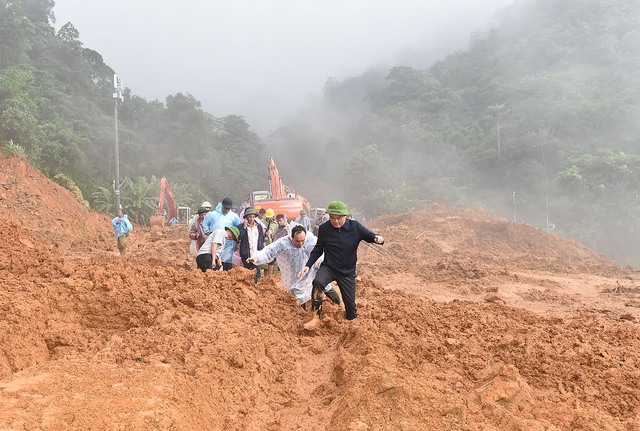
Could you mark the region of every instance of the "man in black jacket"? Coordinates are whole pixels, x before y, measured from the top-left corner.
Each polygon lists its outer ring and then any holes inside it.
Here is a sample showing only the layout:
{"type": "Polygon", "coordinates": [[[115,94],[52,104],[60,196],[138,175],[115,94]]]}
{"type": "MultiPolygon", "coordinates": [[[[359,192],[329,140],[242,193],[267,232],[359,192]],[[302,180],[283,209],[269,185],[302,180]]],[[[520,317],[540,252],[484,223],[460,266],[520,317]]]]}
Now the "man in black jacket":
{"type": "MultiPolygon", "coordinates": [[[[306,329],[314,329],[319,325],[322,307],[324,287],[332,281],[336,281],[340,289],[345,306],[347,320],[355,319],[357,315],[355,296],[355,287],[357,252],[358,245],[363,240],[369,243],[384,244],[384,238],[371,232],[356,220],[347,219],[349,213],[345,204],[340,201],[332,201],[325,212],[329,215],[329,223],[324,223],[319,227],[317,242],[305,267],[299,274],[300,278],[305,275],[320,256],[324,253],[324,260],[313,281],[312,302],[312,309],[315,313],[313,320],[305,324],[306,329]]],[[[333,301],[339,304],[339,299],[329,297],[333,301]]]]}
{"type": "Polygon", "coordinates": [[[250,269],[256,269],[256,274],[253,280],[257,283],[261,276],[261,267],[247,261],[248,257],[255,255],[258,251],[263,249],[265,240],[263,227],[255,220],[258,214],[252,207],[247,207],[244,211],[245,222],[239,226],[239,236],[238,240],[239,244],[239,253],[244,267],[250,269]]]}

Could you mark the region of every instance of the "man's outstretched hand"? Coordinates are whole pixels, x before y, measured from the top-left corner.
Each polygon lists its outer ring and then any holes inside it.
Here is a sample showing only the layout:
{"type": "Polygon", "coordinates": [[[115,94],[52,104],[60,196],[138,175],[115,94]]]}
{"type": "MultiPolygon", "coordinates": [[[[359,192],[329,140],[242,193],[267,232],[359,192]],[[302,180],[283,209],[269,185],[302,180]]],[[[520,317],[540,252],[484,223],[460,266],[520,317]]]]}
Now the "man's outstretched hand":
{"type": "Polygon", "coordinates": [[[297,275],[297,278],[300,279],[304,277],[309,271],[309,267],[305,266],[297,275]]]}

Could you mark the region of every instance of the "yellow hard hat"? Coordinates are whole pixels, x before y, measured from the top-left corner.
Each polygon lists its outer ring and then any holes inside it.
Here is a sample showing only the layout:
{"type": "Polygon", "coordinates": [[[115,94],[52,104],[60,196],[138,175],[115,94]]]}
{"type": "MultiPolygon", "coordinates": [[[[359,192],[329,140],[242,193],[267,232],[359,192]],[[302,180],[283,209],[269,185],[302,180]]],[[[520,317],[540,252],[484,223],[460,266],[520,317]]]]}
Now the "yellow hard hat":
{"type": "Polygon", "coordinates": [[[265,215],[268,218],[272,218],[276,215],[275,214],[274,210],[270,208],[271,209],[267,209],[265,215]]]}

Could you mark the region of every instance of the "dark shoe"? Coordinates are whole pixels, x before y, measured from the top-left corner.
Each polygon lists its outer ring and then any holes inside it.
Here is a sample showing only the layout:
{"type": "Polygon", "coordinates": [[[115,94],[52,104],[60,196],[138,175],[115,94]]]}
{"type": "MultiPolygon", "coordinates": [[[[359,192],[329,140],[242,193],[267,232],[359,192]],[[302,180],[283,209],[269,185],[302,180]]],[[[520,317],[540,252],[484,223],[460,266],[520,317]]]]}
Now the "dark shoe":
{"type": "Polygon", "coordinates": [[[340,303],[340,298],[338,294],[334,288],[332,286],[329,290],[324,292],[327,297],[334,303],[339,305],[340,303]]]}

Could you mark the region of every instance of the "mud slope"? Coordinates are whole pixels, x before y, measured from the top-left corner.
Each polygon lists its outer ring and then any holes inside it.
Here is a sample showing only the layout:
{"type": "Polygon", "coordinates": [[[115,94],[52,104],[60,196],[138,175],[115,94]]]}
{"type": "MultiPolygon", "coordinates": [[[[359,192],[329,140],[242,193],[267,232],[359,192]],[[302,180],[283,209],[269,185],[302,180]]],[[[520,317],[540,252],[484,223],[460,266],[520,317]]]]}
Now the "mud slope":
{"type": "MultiPolygon", "coordinates": [[[[47,201],[54,208],[60,200],[42,193],[57,187],[31,172],[23,176],[14,168],[12,188],[23,194],[7,194],[0,204],[0,228],[6,233],[0,252],[0,429],[23,430],[498,430],[640,430],[640,338],[638,308],[640,293],[635,270],[621,267],[575,243],[526,226],[515,225],[481,210],[431,206],[404,218],[385,217],[374,221],[371,227],[385,235],[388,243],[382,248],[362,245],[358,290],[359,319],[347,323],[339,306],[327,305],[323,326],[313,334],[301,328],[309,317],[281,287],[276,277],[253,285],[251,273],[243,269],[205,274],[189,268],[186,232],[182,226],[158,232],[136,229],[129,258],[121,259],[111,247],[109,217],[67,205],[57,213],[62,225],[84,217],[87,228],[97,232],[107,224],[104,242],[93,243],[81,232],[71,231],[65,240],[84,251],[80,254],[64,252],[43,227],[22,223],[2,212],[17,207],[16,198],[47,201]]],[[[0,158],[0,165],[17,161],[0,158]]]]}

